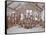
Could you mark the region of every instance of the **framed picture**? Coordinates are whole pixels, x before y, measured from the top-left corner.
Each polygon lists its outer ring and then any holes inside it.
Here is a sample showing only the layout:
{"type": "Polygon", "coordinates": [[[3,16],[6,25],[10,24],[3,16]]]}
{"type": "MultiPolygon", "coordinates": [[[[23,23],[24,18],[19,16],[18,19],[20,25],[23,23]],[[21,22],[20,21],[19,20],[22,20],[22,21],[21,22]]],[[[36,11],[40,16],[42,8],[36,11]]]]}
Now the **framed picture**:
{"type": "Polygon", "coordinates": [[[20,33],[18,34],[23,33],[36,33],[45,32],[45,3],[43,2],[35,2],[23,1],[5,1],[5,33],[9,34],[14,33],[12,34],[17,34],[20,33]]]}

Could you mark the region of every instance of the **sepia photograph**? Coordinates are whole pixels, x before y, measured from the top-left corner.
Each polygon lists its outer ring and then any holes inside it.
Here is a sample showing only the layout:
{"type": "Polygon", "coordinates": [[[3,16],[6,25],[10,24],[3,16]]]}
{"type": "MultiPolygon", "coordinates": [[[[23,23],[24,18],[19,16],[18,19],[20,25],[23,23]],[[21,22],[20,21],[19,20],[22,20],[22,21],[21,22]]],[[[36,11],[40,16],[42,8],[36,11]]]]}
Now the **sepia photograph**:
{"type": "Polygon", "coordinates": [[[32,33],[45,32],[45,3],[43,2],[34,2],[22,1],[7,1],[7,2],[6,6],[7,4],[6,10],[7,8],[6,15],[6,23],[5,23],[7,26],[7,30],[6,28],[8,34],[9,33],[32,33]]]}

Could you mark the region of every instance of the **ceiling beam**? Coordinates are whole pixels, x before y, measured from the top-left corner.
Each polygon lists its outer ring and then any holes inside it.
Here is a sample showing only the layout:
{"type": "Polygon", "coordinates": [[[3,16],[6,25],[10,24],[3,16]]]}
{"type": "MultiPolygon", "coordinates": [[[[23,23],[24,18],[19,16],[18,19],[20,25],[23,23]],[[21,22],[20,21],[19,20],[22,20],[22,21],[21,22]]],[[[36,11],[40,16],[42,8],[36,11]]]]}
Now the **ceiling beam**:
{"type": "Polygon", "coordinates": [[[10,9],[14,10],[16,10],[10,7],[6,7],[10,9]]]}
{"type": "Polygon", "coordinates": [[[37,5],[33,3],[32,2],[32,7],[33,5],[35,9],[36,7],[37,11],[38,9],[40,13],[42,11],[40,10],[44,10],[37,5]]]}
{"type": "Polygon", "coordinates": [[[21,3],[17,5],[14,9],[16,10],[16,8],[17,8],[22,5],[21,4],[21,3]]]}
{"type": "Polygon", "coordinates": [[[8,4],[6,5],[8,6],[10,5],[14,2],[12,2],[8,4]]]}

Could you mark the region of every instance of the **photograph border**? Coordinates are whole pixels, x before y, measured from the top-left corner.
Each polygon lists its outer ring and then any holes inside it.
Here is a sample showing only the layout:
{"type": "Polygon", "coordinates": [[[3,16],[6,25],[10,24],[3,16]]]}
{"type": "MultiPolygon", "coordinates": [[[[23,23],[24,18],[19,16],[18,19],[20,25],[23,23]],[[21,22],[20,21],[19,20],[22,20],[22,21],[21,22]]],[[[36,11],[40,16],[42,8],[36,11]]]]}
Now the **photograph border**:
{"type": "MultiPolygon", "coordinates": [[[[45,32],[45,28],[44,31],[34,32],[29,32],[17,33],[7,33],[7,16],[6,18],[7,14],[7,1],[5,1],[5,34],[22,34],[33,33],[41,33],[45,32]]],[[[13,2],[26,2],[31,3],[33,1],[28,2],[30,1],[10,1],[13,2]]],[[[44,11],[44,22],[45,20],[45,9],[44,11]]],[[[45,2],[35,2],[38,3],[44,3],[45,5],[45,2]]],[[[10,2],[9,0],[8,2],[10,2]]]]}

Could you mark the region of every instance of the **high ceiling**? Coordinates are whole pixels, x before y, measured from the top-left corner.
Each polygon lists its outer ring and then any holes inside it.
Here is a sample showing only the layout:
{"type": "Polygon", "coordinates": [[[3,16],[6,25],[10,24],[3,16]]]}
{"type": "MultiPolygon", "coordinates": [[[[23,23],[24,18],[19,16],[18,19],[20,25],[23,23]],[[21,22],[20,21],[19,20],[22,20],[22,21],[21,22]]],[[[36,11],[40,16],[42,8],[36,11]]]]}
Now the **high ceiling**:
{"type": "Polygon", "coordinates": [[[21,6],[28,5],[28,3],[31,7],[31,4],[33,8],[34,6],[34,8],[42,10],[44,8],[45,4],[41,2],[42,3],[35,2],[37,3],[33,2],[29,3],[31,2],[28,2],[24,3],[26,2],[9,2],[8,0],[7,5],[7,7],[13,9],[13,10],[21,6]]]}
{"type": "Polygon", "coordinates": [[[14,2],[10,1],[10,3],[8,0],[7,5],[7,12],[11,12],[10,13],[14,11],[17,12],[15,11],[20,12],[25,12],[25,9],[30,9],[34,11],[36,10],[36,11],[40,12],[44,9],[45,5],[45,3],[41,2],[14,2]]]}

